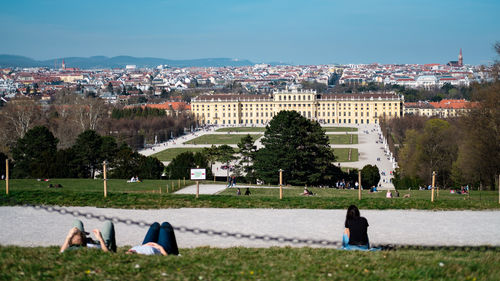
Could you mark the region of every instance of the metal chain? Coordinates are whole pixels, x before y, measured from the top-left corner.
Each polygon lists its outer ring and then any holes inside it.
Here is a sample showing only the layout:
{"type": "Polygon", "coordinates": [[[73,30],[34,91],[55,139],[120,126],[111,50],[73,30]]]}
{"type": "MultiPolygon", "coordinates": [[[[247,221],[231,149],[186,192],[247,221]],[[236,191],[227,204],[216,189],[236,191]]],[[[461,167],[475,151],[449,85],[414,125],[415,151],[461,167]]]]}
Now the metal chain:
{"type": "MultiPolygon", "coordinates": [[[[282,243],[301,244],[323,246],[334,246],[339,247],[343,244],[339,241],[321,240],[314,239],[292,238],[281,236],[250,234],[246,234],[237,232],[219,231],[208,229],[204,229],[181,226],[176,226],[174,230],[185,233],[191,233],[198,235],[219,236],[225,238],[230,238],[254,240],[258,240],[266,242],[275,242],[282,243]]],[[[54,212],[63,215],[70,215],[76,217],[82,217],[88,219],[96,219],[102,221],[110,221],[114,223],[122,223],[128,225],[135,225],[144,228],[152,224],[143,220],[138,221],[116,217],[111,217],[103,215],[98,215],[88,212],[81,212],[77,210],[71,210],[61,207],[27,204],[19,204],[24,207],[28,207],[37,210],[44,210],[48,212],[54,212]]],[[[378,248],[382,250],[394,250],[398,249],[419,250],[452,250],[456,251],[460,250],[465,251],[500,251],[500,246],[438,246],[416,245],[381,244],[379,245],[370,245],[374,248],[378,248]]],[[[19,203],[14,199],[10,197],[8,201],[3,198],[0,198],[10,203],[14,202],[19,203]]]]}
{"type": "MultiPolygon", "coordinates": [[[[280,236],[250,234],[246,234],[237,232],[219,231],[208,229],[204,229],[181,226],[173,227],[176,231],[188,233],[192,233],[198,235],[218,236],[226,238],[230,238],[254,240],[261,240],[267,242],[289,243],[296,244],[320,245],[323,246],[340,246],[341,242],[337,241],[319,240],[311,239],[291,238],[280,236]]],[[[81,212],[77,210],[70,210],[60,207],[47,206],[39,205],[25,204],[22,206],[33,208],[36,210],[44,210],[48,212],[53,212],[65,215],[70,215],[76,217],[83,217],[87,219],[96,219],[102,221],[110,221],[114,223],[122,223],[128,225],[135,225],[142,228],[147,227],[152,224],[145,221],[137,221],[130,219],[124,219],[117,217],[111,217],[103,215],[98,215],[88,212],[81,212]]]]}

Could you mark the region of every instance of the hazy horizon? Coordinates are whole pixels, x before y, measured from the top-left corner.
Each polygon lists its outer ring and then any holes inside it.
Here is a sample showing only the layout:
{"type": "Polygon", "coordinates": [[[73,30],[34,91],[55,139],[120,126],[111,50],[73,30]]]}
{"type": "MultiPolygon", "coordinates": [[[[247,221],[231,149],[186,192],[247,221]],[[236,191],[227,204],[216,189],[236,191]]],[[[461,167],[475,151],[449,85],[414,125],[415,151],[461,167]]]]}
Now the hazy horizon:
{"type": "Polygon", "coordinates": [[[229,58],[247,60],[255,63],[280,62],[290,64],[357,64],[361,63],[406,64],[446,63],[451,60],[457,60],[459,49],[463,49],[464,63],[474,65],[491,63],[496,57],[493,45],[499,39],[500,21],[497,16],[500,6],[500,2],[491,0],[470,1],[466,0],[418,1],[381,0],[339,1],[314,0],[310,1],[259,0],[253,1],[172,1],[164,0],[140,2],[132,1],[92,1],[78,2],[57,0],[49,1],[20,0],[3,3],[0,13],[0,24],[9,28],[0,29],[0,53],[24,56],[38,60],[45,60],[65,57],[118,56],[149,57],[177,60],[185,60],[209,58],[229,58]]]}

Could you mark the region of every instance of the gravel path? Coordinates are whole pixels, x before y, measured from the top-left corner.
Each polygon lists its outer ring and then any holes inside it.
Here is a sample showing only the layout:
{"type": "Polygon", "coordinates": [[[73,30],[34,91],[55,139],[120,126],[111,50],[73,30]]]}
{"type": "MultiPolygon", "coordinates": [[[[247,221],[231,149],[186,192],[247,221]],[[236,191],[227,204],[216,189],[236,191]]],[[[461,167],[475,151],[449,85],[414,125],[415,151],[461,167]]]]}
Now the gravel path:
{"type": "MultiPolygon", "coordinates": [[[[340,241],[346,210],[272,209],[217,209],[195,208],[148,210],[107,209],[91,207],[79,207],[69,209],[136,220],[155,221],[168,221],[173,225],[242,233],[331,240],[340,241]]],[[[361,214],[367,218],[370,224],[369,235],[372,244],[391,244],[450,245],[500,245],[500,211],[440,211],[394,210],[361,210],[361,214]]],[[[60,245],[72,224],[73,217],[24,207],[0,207],[0,245],[40,246],[60,245]]],[[[234,246],[257,247],[282,246],[287,245],[274,242],[254,241],[214,236],[198,235],[176,231],[179,247],[184,248],[204,246],[219,247],[230,247],[234,246]]],[[[115,224],[118,246],[139,244],[148,229],[123,224],[115,224]]],[[[81,218],[84,223],[87,231],[100,227],[103,222],[81,218]]]]}

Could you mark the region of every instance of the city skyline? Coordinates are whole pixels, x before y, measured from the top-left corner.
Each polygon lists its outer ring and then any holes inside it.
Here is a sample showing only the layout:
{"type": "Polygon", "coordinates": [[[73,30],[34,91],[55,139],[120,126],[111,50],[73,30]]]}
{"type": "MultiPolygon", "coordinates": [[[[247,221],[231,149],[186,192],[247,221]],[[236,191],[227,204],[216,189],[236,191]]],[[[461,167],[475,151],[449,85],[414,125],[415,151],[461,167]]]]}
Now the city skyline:
{"type": "Polygon", "coordinates": [[[25,1],[3,3],[0,13],[0,24],[10,27],[0,30],[0,37],[3,43],[0,47],[0,54],[22,55],[39,60],[66,57],[114,56],[127,55],[138,57],[155,57],[169,59],[189,59],[225,57],[249,60],[253,62],[280,62],[292,64],[405,63],[445,63],[457,59],[459,48],[463,50],[464,64],[490,64],[496,57],[493,45],[499,39],[496,31],[500,29],[500,22],[496,17],[500,3],[491,0],[473,1],[420,1],[414,4],[407,1],[337,1],[333,3],[321,0],[307,1],[243,1],[236,3],[229,1],[206,2],[202,1],[150,1],[138,4],[131,1],[89,1],[76,3],[57,0],[51,1],[25,1]]]}

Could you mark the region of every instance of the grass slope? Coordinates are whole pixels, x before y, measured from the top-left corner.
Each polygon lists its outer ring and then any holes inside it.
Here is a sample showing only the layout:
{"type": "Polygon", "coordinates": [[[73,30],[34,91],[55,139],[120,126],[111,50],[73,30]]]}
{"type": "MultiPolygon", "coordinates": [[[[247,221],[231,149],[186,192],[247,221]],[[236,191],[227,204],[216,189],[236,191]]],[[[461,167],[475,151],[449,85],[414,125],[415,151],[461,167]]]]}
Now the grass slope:
{"type": "Polygon", "coordinates": [[[497,280],[500,275],[500,256],[495,250],[466,252],[445,250],[406,250],[371,252],[343,251],[333,249],[276,247],[268,248],[236,248],[220,249],[203,247],[191,249],[180,249],[181,256],[149,256],[124,254],[125,247],[119,248],[117,254],[103,253],[93,249],[84,249],[60,254],[57,247],[35,247],[25,248],[9,246],[0,246],[0,280],[354,280],[497,280]]]}
{"type": "MultiPolygon", "coordinates": [[[[241,208],[316,209],[344,209],[351,204],[355,204],[362,209],[415,209],[438,210],[467,210],[500,209],[497,191],[472,191],[470,197],[462,195],[441,191],[434,203],[430,203],[431,191],[400,191],[400,198],[386,199],[385,192],[371,193],[366,190],[362,192],[362,201],[358,200],[357,190],[345,190],[310,188],[317,196],[306,197],[299,195],[303,192],[303,187],[284,188],[284,200],[279,200],[279,188],[250,188],[252,196],[236,196],[236,189],[228,189],[217,195],[200,195],[199,200],[192,195],[182,195],[172,194],[172,185],[178,190],[179,180],[168,181],[152,180],[141,183],[126,183],[126,180],[108,180],[108,198],[103,198],[102,180],[74,179],[52,179],[51,183],[61,183],[64,187],[59,189],[47,188],[47,183],[34,180],[11,180],[9,196],[4,194],[3,189],[0,195],[0,205],[7,206],[27,203],[66,206],[87,206],[143,209],[196,207],[217,208],[241,208]],[[401,198],[406,194],[410,194],[411,198],[401,198]],[[169,193],[165,190],[168,183],[169,193]],[[160,195],[160,186],[162,191],[160,195]]],[[[185,184],[194,184],[187,180],[185,184]]],[[[184,180],[180,180],[181,188],[184,180]]]]}

